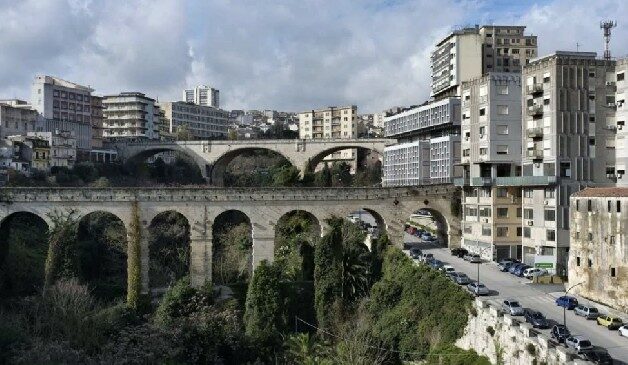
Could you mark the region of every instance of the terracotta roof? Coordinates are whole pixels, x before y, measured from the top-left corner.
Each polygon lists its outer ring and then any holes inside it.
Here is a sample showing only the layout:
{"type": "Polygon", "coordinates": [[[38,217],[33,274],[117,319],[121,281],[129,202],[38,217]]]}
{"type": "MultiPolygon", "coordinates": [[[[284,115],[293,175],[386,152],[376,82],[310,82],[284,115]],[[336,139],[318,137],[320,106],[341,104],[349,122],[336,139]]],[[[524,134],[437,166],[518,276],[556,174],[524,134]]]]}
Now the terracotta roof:
{"type": "Polygon", "coordinates": [[[593,188],[589,187],[582,190],[576,193],[572,194],[573,197],[628,197],[628,187],[599,187],[593,188]]]}

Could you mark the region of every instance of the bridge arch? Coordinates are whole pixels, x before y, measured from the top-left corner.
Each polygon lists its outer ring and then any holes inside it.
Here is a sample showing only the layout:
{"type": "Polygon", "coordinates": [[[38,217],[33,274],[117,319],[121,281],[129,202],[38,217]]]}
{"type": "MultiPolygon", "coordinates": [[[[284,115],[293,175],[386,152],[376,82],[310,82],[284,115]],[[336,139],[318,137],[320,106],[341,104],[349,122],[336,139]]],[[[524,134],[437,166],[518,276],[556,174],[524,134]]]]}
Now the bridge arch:
{"type": "Polygon", "coordinates": [[[321,151],[311,156],[304,167],[304,173],[310,173],[314,172],[316,168],[326,157],[338,152],[351,149],[356,150],[358,155],[361,153],[370,152],[375,152],[379,154],[379,156],[383,158],[384,151],[383,148],[378,148],[376,145],[367,147],[360,144],[356,144],[348,143],[347,145],[337,146],[328,148],[321,151]]]}
{"type": "Polygon", "coordinates": [[[211,228],[212,234],[212,272],[211,276],[215,284],[224,284],[242,281],[249,279],[253,269],[253,235],[254,225],[249,216],[244,211],[237,209],[230,209],[223,211],[214,218],[211,228]]]}
{"type": "Polygon", "coordinates": [[[244,155],[244,154],[256,151],[266,151],[280,156],[293,166],[299,169],[300,167],[280,150],[271,147],[253,146],[244,146],[236,145],[235,147],[217,157],[213,164],[208,167],[208,175],[209,183],[214,186],[225,186],[225,176],[229,165],[236,157],[244,155]]]}
{"type": "Polygon", "coordinates": [[[0,220],[0,272],[4,272],[0,277],[0,292],[8,295],[29,295],[35,293],[44,283],[44,270],[48,249],[48,232],[50,228],[48,221],[35,212],[21,210],[12,213],[0,220]]]}
{"type": "Polygon", "coordinates": [[[158,213],[151,219],[148,228],[148,274],[150,287],[154,290],[162,290],[183,277],[188,275],[190,271],[190,244],[191,240],[190,233],[190,224],[188,218],[184,215],[175,210],[166,210],[158,213]]]}
{"type": "Polygon", "coordinates": [[[177,158],[181,158],[193,166],[197,167],[200,174],[204,179],[207,179],[208,173],[208,166],[206,162],[202,157],[197,155],[191,150],[182,148],[179,144],[166,144],[162,146],[152,146],[147,144],[145,148],[136,149],[138,150],[133,152],[125,158],[125,162],[131,164],[144,162],[151,157],[164,152],[171,152],[175,153],[177,158]]]}

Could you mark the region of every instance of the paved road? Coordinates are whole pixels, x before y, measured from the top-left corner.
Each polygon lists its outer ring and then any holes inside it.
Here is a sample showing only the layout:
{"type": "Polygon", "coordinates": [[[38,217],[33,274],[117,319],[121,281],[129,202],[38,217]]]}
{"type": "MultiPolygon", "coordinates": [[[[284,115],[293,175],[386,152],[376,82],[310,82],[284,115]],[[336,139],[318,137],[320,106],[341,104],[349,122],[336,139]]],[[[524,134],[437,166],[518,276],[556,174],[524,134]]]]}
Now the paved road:
{"type": "MultiPolygon", "coordinates": [[[[493,291],[486,299],[501,303],[502,299],[509,298],[517,299],[526,308],[532,308],[541,312],[549,319],[562,323],[563,319],[563,308],[555,305],[555,299],[562,294],[560,290],[564,291],[564,285],[534,285],[524,278],[520,278],[508,273],[500,272],[495,263],[482,263],[480,267],[480,281],[493,291]]],[[[567,311],[566,320],[571,333],[588,337],[594,345],[606,348],[614,359],[624,361],[619,363],[628,364],[628,338],[619,336],[617,331],[610,331],[603,327],[597,325],[595,321],[576,316],[572,311],[567,311]]],[[[473,264],[451,255],[447,248],[436,247],[432,245],[420,245],[422,250],[433,254],[435,258],[453,266],[457,271],[466,273],[471,279],[476,280],[478,264],[473,264]]],[[[405,236],[405,242],[416,242],[417,238],[407,234],[405,236]]],[[[549,337],[549,330],[539,330],[546,333],[549,337]]],[[[586,298],[582,301],[586,303],[586,298]]]]}

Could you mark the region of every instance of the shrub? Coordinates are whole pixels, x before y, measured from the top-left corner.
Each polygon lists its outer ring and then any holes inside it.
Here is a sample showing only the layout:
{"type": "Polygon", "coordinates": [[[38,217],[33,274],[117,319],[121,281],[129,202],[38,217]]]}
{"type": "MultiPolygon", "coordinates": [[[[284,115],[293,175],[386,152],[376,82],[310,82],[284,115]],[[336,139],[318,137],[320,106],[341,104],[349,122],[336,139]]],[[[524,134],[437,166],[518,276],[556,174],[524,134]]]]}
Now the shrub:
{"type": "Polygon", "coordinates": [[[281,273],[278,268],[264,260],[260,264],[255,271],[248,290],[244,318],[246,334],[258,343],[271,346],[275,344],[278,336],[285,327],[285,319],[283,315],[283,310],[284,306],[280,288],[280,281],[281,273]]]}
{"type": "Polygon", "coordinates": [[[432,350],[426,358],[426,364],[451,365],[491,365],[490,361],[486,357],[478,355],[474,350],[464,350],[450,344],[451,345],[440,346],[432,350]]]}
{"type": "Polygon", "coordinates": [[[213,303],[213,295],[211,285],[206,285],[200,291],[190,286],[189,278],[185,277],[177,282],[164,295],[155,313],[155,320],[158,325],[166,325],[172,323],[173,319],[182,317],[186,317],[204,310],[208,308],[213,303]]]}
{"type": "Polygon", "coordinates": [[[488,326],[487,325],[486,330],[491,336],[494,336],[495,332],[495,330],[492,326],[488,326]]]}
{"type": "Polygon", "coordinates": [[[182,350],[173,339],[177,337],[178,333],[174,328],[165,329],[149,324],[142,324],[142,325],[123,328],[114,339],[102,348],[100,359],[100,363],[111,364],[124,364],[175,363],[174,360],[181,354],[182,350]]]}
{"type": "Polygon", "coordinates": [[[22,346],[14,350],[14,354],[11,359],[11,364],[22,364],[26,365],[35,364],[97,364],[96,360],[89,357],[86,352],[75,348],[67,341],[57,341],[59,340],[45,341],[44,339],[36,338],[30,344],[22,346]]]}

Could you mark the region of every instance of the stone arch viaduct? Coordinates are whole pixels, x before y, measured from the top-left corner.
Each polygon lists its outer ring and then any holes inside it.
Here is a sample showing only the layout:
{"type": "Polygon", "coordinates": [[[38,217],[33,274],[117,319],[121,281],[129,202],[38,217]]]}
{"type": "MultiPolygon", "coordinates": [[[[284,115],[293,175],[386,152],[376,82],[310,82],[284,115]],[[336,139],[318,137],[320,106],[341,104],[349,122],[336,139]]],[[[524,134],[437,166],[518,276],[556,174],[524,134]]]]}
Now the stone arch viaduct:
{"type": "Polygon", "coordinates": [[[226,211],[236,210],[245,214],[251,222],[253,246],[253,268],[263,260],[273,261],[276,222],[287,213],[297,210],[309,212],[318,220],[323,233],[326,229],[324,220],[334,215],[343,217],[362,208],[374,215],[380,227],[386,229],[393,243],[402,246],[404,224],[410,215],[420,209],[430,210],[442,222],[442,229],[439,234],[450,247],[459,247],[461,234],[459,218],[453,214],[451,200],[458,193],[454,185],[433,185],[423,187],[401,188],[245,188],[238,189],[210,188],[5,188],[0,191],[0,224],[13,213],[28,212],[40,217],[50,226],[52,213],[73,210],[81,216],[97,211],[107,212],[116,216],[124,223],[128,234],[134,208],[138,211],[141,229],[141,254],[142,290],[147,293],[149,286],[148,264],[149,260],[148,227],[155,216],[166,211],[176,211],[186,218],[190,227],[190,276],[193,284],[198,285],[211,280],[212,254],[212,231],[214,218],[226,211]]]}
{"type": "Polygon", "coordinates": [[[148,142],[129,142],[112,144],[118,152],[118,156],[124,161],[136,159],[144,159],[160,152],[172,151],[184,154],[193,160],[199,167],[204,178],[211,184],[215,186],[224,186],[224,176],[227,166],[236,156],[247,151],[262,149],[275,152],[283,156],[302,173],[312,170],[325,156],[338,151],[351,148],[373,150],[383,155],[384,147],[397,141],[390,139],[339,139],[309,140],[300,139],[296,140],[253,140],[247,141],[211,140],[163,142],[164,141],[148,142]]]}

